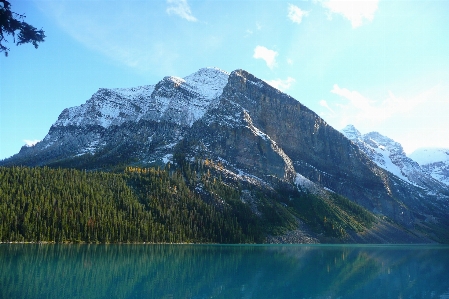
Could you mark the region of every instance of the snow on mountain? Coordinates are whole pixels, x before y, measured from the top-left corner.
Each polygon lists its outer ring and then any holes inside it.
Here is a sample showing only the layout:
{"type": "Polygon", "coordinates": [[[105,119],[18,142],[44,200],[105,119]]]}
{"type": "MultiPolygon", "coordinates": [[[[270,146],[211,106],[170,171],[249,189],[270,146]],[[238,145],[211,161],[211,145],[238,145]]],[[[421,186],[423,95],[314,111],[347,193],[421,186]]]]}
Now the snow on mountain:
{"type": "Polygon", "coordinates": [[[415,171],[420,172],[419,165],[410,159],[407,158],[401,145],[393,140],[376,132],[371,132],[363,136],[364,141],[373,151],[373,161],[381,167],[410,183],[415,184],[414,180],[409,175],[415,171]]]}
{"type": "Polygon", "coordinates": [[[184,78],[185,82],[194,90],[199,94],[210,100],[214,99],[220,95],[228,81],[229,73],[226,72],[217,68],[203,68],[198,71],[184,78]]]}
{"type": "MultiPolygon", "coordinates": [[[[320,187],[315,183],[311,181],[299,173],[296,173],[296,174],[294,182],[297,187],[301,190],[305,190],[314,194],[320,194],[322,191],[320,187]]],[[[333,191],[327,188],[323,188],[329,191],[333,192],[333,191]]]]}
{"type": "Polygon", "coordinates": [[[170,150],[169,145],[178,143],[185,132],[183,128],[191,127],[195,121],[201,118],[211,106],[216,105],[221,94],[228,81],[229,73],[216,68],[203,68],[184,78],[172,76],[167,76],[156,84],[130,88],[101,88],[88,100],[83,105],[64,109],[43,140],[29,150],[35,151],[41,149],[48,152],[48,156],[57,159],[67,156],[77,157],[87,153],[94,154],[111,144],[120,140],[122,145],[131,150],[132,142],[128,137],[138,135],[134,139],[139,141],[152,154],[148,154],[146,159],[157,160],[166,155],[170,150]],[[151,127],[143,129],[142,122],[151,127]]]}
{"type": "Polygon", "coordinates": [[[156,85],[152,98],[157,103],[161,103],[160,107],[150,109],[144,118],[155,120],[163,120],[183,125],[192,126],[193,123],[204,115],[210,105],[216,104],[215,100],[220,96],[228,80],[229,74],[216,68],[203,68],[195,73],[184,78],[172,77],[166,77],[156,85]]]}
{"type": "Polygon", "coordinates": [[[354,143],[374,162],[380,167],[390,172],[405,181],[416,186],[429,190],[442,187],[440,183],[426,173],[417,162],[406,156],[401,144],[377,132],[372,132],[362,135],[353,125],[347,125],[341,132],[354,143]]]}
{"type": "Polygon", "coordinates": [[[215,68],[204,68],[184,78],[174,77],[166,77],[156,85],[150,85],[131,88],[100,89],[84,104],[66,109],[60,115],[54,126],[78,126],[95,125],[107,128],[112,125],[120,125],[127,121],[138,121],[143,118],[157,121],[164,120],[185,124],[191,126],[193,122],[202,117],[212,101],[220,95],[227,82],[229,73],[215,68]]]}
{"type": "Polygon", "coordinates": [[[442,162],[449,162],[449,149],[437,148],[421,148],[414,151],[414,152],[409,155],[409,157],[421,165],[425,165],[433,163],[442,162]]]}
{"type": "Polygon", "coordinates": [[[435,179],[449,186],[449,149],[437,148],[422,148],[418,149],[409,155],[409,157],[416,161],[426,173],[430,175],[435,179]]]}
{"type": "Polygon", "coordinates": [[[184,78],[169,76],[164,78],[156,84],[134,88],[101,89],[82,105],[64,110],[42,141],[31,147],[23,147],[19,153],[8,159],[0,161],[1,166],[21,165],[34,166],[73,167],[83,169],[115,169],[124,165],[153,166],[178,161],[183,158],[190,161],[221,161],[217,169],[225,175],[234,174],[235,181],[253,184],[265,184],[272,187],[298,188],[303,191],[326,190],[340,194],[376,213],[381,214],[410,229],[431,216],[444,220],[447,215],[449,187],[444,185],[422,171],[417,163],[406,157],[400,144],[378,133],[361,134],[352,125],[342,131],[352,142],[336,131],[315,113],[293,98],[272,87],[244,70],[237,70],[229,74],[218,69],[202,69],[184,78]]]}
{"type": "Polygon", "coordinates": [[[407,176],[402,169],[405,166],[419,166],[415,163],[417,165],[413,165],[413,161],[403,161],[403,156],[405,156],[401,145],[393,140],[376,132],[373,132],[363,135],[352,125],[347,125],[341,132],[354,143],[374,162],[380,167],[390,172],[408,182],[414,184],[407,176]]]}
{"type": "Polygon", "coordinates": [[[135,88],[108,89],[102,88],[97,91],[87,102],[79,106],[64,109],[53,126],[76,126],[97,125],[106,128],[112,125],[119,125],[128,120],[135,120],[140,118],[146,111],[146,101],[151,95],[154,89],[154,85],[148,85],[135,88]]]}
{"type": "Polygon", "coordinates": [[[357,141],[358,142],[363,140],[361,133],[352,125],[348,125],[340,131],[350,140],[354,142],[355,141],[357,141]]]}

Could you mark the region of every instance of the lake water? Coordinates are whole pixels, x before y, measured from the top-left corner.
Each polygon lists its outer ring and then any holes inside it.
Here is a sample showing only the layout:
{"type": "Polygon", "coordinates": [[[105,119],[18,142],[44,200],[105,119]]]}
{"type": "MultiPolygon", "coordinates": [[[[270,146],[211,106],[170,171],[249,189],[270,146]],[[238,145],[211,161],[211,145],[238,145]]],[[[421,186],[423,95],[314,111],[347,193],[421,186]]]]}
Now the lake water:
{"type": "Polygon", "coordinates": [[[254,245],[68,245],[0,244],[0,298],[186,298],[449,298],[449,247],[445,246],[325,245],[254,245]]]}

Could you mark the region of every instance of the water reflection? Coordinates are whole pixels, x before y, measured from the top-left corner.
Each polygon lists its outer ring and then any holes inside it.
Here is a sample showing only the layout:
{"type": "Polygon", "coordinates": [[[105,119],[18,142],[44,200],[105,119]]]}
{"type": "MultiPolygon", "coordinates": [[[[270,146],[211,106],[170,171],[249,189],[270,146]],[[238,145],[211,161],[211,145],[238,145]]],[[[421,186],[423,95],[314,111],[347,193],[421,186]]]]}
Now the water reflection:
{"type": "Polygon", "coordinates": [[[0,298],[446,298],[449,291],[449,247],[438,246],[239,246],[199,245],[52,245],[0,244],[0,298]]]}

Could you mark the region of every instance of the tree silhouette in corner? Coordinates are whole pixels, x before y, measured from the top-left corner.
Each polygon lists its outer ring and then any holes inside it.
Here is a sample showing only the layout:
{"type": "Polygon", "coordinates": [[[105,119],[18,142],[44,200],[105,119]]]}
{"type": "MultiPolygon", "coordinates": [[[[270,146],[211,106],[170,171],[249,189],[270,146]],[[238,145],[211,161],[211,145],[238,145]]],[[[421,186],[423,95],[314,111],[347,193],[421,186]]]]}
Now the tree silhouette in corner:
{"type": "Polygon", "coordinates": [[[13,37],[14,42],[18,45],[29,43],[33,44],[35,48],[38,48],[38,43],[43,42],[45,37],[44,31],[42,29],[38,30],[33,26],[23,21],[25,19],[25,15],[16,13],[11,11],[11,5],[8,1],[4,0],[0,0],[0,52],[4,52],[6,57],[8,56],[9,48],[4,45],[5,41],[7,44],[8,40],[5,37],[9,35],[13,37]]]}

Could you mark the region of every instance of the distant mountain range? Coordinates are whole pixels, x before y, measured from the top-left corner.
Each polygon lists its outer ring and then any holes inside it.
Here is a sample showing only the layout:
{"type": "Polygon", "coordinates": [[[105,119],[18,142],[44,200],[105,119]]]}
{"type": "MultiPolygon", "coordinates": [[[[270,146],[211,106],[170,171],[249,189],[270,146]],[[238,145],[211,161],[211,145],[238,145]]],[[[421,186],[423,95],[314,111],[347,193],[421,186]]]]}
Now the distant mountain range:
{"type": "Polygon", "coordinates": [[[449,149],[419,149],[414,152],[408,158],[401,145],[397,142],[377,132],[371,132],[363,135],[352,125],[348,125],[341,131],[344,135],[361,149],[368,157],[380,167],[388,171],[409,183],[427,190],[432,193],[438,190],[444,190],[449,184],[449,149]]]}
{"type": "MultiPolygon", "coordinates": [[[[340,133],[297,100],[281,92],[244,70],[237,70],[230,73],[214,68],[206,68],[184,78],[166,77],[156,84],[126,89],[100,89],[84,105],[64,109],[43,140],[32,147],[24,146],[19,153],[0,162],[0,166],[26,165],[31,166],[69,167],[81,169],[112,171],[128,166],[163,166],[169,163],[175,167],[190,163],[206,163],[215,170],[213,175],[239,190],[241,201],[250,207],[255,215],[263,214],[263,202],[257,194],[262,190],[268,199],[270,192],[276,193],[270,198],[285,198],[284,190],[313,194],[332,206],[336,195],[343,196],[378,216],[377,225],[370,229],[364,228],[364,233],[347,230],[350,242],[428,242],[432,240],[445,243],[449,229],[449,210],[449,168],[448,151],[440,150],[431,154],[432,159],[427,159],[429,150],[415,153],[409,158],[404,154],[401,145],[377,133],[362,135],[352,126],[348,126],[340,133]]],[[[332,212],[343,220],[349,211],[341,208],[332,212]]],[[[293,217],[304,220],[299,213],[293,213],[293,217]]],[[[194,187],[199,193],[202,189],[200,185],[194,187]]],[[[290,206],[287,200],[280,205],[290,206]]]]}
{"type": "Polygon", "coordinates": [[[449,149],[433,148],[422,148],[417,150],[410,154],[410,158],[416,161],[421,167],[425,173],[431,176],[435,179],[449,186],[449,149]]]}

